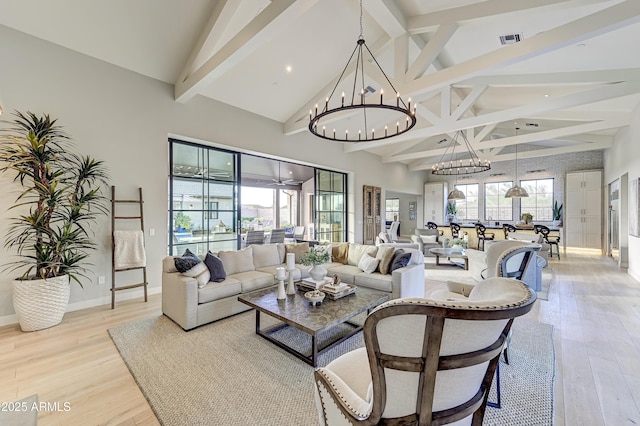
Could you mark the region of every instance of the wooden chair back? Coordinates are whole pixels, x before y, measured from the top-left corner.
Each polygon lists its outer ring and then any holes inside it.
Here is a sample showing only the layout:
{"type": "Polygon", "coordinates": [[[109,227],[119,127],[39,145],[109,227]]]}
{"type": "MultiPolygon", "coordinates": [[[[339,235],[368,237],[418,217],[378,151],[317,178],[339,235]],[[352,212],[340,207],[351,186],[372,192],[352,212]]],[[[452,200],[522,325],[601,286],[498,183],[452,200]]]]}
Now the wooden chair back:
{"type": "MultiPolygon", "coordinates": [[[[353,409],[342,402],[337,405],[350,424],[436,425],[451,423],[471,417],[473,425],[481,425],[490,388],[496,367],[514,318],[531,311],[536,294],[522,282],[495,278],[507,291],[498,290],[505,299],[496,299],[492,302],[452,302],[423,299],[398,299],[385,303],[366,318],[363,332],[372,380],[372,398],[371,413],[355,419],[353,409]]],[[[326,388],[332,387],[327,377],[319,368],[315,374],[317,384],[326,388]]],[[[327,416],[324,424],[332,424],[327,416]]],[[[489,288],[480,291],[494,291],[489,288]]]]}

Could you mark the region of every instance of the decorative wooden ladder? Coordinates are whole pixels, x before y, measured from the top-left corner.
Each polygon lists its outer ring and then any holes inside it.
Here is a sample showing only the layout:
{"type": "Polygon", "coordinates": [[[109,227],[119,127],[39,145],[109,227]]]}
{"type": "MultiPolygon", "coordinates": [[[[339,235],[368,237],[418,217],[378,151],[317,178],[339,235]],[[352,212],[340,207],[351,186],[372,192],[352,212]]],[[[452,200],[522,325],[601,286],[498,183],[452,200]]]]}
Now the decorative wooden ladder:
{"type": "Polygon", "coordinates": [[[148,302],[147,291],[147,271],[145,266],[122,268],[116,268],[115,261],[115,233],[117,220],[139,220],[140,224],[140,228],[144,234],[143,196],[141,187],[139,190],[139,198],[136,200],[116,199],[116,189],[114,185],[111,188],[112,214],[112,276],[111,299],[111,309],[115,309],[115,295],[116,291],[130,289],[140,287],[144,287],[144,301],[148,302]],[[143,282],[139,283],[121,286],[116,286],[116,273],[126,271],[139,270],[141,269],[143,273],[143,282]],[[139,214],[136,216],[118,216],[116,213],[116,204],[131,204],[139,205],[139,214]]]}

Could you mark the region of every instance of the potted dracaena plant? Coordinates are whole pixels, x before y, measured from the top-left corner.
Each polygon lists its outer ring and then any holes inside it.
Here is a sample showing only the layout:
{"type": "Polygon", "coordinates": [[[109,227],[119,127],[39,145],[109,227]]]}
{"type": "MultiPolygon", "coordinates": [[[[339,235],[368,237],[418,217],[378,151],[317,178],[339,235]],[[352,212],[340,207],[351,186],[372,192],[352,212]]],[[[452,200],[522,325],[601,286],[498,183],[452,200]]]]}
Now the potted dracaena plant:
{"type": "Polygon", "coordinates": [[[106,197],[101,194],[108,177],[107,171],[102,161],[73,153],[70,139],[49,115],[38,116],[30,112],[23,114],[15,111],[13,121],[5,121],[0,133],[0,172],[12,173],[14,182],[21,188],[15,202],[9,209],[16,212],[10,222],[5,241],[5,247],[15,251],[19,259],[5,264],[5,271],[21,271],[21,275],[13,281],[13,296],[14,308],[23,331],[33,331],[54,326],[61,322],[69,300],[71,279],[81,285],[80,277],[86,277],[86,259],[97,246],[91,227],[98,217],[108,213],[106,197]]]}

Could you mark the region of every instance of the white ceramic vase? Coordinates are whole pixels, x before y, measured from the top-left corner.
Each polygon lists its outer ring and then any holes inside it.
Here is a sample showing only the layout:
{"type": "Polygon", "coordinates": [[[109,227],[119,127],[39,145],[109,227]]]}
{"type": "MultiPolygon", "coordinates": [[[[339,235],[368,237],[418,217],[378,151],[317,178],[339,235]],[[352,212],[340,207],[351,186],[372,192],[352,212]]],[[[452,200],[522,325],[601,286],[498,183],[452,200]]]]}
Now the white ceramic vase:
{"type": "Polygon", "coordinates": [[[320,263],[309,270],[309,273],[312,279],[317,283],[321,283],[327,274],[326,268],[322,265],[320,263]]]}
{"type": "Polygon", "coordinates": [[[456,244],[456,245],[451,246],[451,250],[455,252],[458,252],[463,250],[463,247],[460,245],[456,244]]]}

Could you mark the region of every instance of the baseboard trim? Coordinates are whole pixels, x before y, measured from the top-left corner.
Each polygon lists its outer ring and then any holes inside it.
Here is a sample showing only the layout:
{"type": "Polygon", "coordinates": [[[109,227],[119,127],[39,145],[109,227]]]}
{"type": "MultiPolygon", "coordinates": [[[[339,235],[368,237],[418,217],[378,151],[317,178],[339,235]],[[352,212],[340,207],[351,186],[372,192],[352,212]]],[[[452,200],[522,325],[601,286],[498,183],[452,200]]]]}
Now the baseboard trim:
{"type": "MultiPolygon", "coordinates": [[[[110,304],[111,302],[111,296],[109,295],[103,297],[71,303],[67,307],[66,312],[70,312],[110,304]]],[[[128,300],[142,297],[141,292],[125,292],[123,293],[116,294],[116,307],[118,301],[128,300]]],[[[18,323],[17,316],[13,314],[0,317],[0,326],[10,325],[18,323]]],[[[148,295],[152,295],[161,293],[161,287],[148,287],[147,291],[148,295]]]]}

